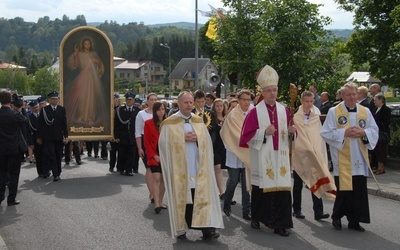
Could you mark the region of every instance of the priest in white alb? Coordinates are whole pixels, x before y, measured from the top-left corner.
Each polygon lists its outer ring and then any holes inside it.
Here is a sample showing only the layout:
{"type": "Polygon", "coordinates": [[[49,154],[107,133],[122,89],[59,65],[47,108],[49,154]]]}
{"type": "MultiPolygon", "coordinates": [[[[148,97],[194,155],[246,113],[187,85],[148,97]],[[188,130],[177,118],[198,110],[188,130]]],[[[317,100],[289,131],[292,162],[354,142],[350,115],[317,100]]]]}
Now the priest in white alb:
{"type": "Polygon", "coordinates": [[[179,94],[178,98],[179,112],[169,117],[161,125],[161,130],[158,144],[160,159],[169,207],[168,207],[172,236],[173,238],[186,239],[186,233],[189,228],[198,229],[202,231],[204,240],[217,239],[219,235],[214,228],[224,228],[214,169],[213,156],[213,148],[210,136],[206,126],[203,122],[202,118],[192,113],[194,99],[190,92],[184,91],[179,94]]]}
{"type": "Polygon", "coordinates": [[[288,109],[276,101],[278,92],[278,82],[279,78],[277,72],[267,64],[257,73],[257,81],[261,88],[264,101],[262,101],[254,108],[247,115],[242,128],[240,143],[240,147],[249,147],[250,153],[251,183],[252,184],[251,203],[252,216],[251,227],[256,229],[260,229],[260,222],[274,230],[275,233],[281,236],[289,236],[288,229],[293,227],[291,212],[291,176],[289,156],[289,138],[288,133],[296,133],[296,126],[289,126],[290,114],[288,109]]]}
{"type": "Polygon", "coordinates": [[[362,106],[357,103],[357,95],[358,87],[356,83],[348,82],[343,87],[342,97],[344,101],[329,110],[321,132],[321,135],[330,146],[330,150],[334,171],[333,171],[337,192],[336,198],[333,209],[332,220],[332,224],[336,230],[342,230],[341,218],[346,215],[348,222],[348,228],[357,231],[364,232],[365,230],[359,223],[370,223],[370,217],[368,200],[367,179],[369,172],[369,168],[368,149],[372,150],[375,146],[378,140],[379,130],[369,109],[362,106]]]}

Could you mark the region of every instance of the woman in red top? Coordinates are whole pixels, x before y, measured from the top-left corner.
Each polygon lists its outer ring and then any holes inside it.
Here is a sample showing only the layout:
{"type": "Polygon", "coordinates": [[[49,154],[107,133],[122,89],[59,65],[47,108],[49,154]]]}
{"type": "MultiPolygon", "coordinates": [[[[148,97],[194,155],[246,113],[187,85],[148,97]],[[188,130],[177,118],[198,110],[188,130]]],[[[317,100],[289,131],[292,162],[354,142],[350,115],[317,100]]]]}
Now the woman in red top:
{"type": "Polygon", "coordinates": [[[160,163],[160,159],[158,149],[158,141],[160,133],[159,129],[161,122],[166,118],[165,105],[161,102],[155,102],[153,106],[153,118],[145,121],[144,128],[144,144],[146,149],[147,163],[152,173],[154,182],[153,183],[153,192],[155,207],[155,211],[157,214],[160,213],[161,209],[166,209],[162,202],[165,190],[161,169],[160,163]]]}

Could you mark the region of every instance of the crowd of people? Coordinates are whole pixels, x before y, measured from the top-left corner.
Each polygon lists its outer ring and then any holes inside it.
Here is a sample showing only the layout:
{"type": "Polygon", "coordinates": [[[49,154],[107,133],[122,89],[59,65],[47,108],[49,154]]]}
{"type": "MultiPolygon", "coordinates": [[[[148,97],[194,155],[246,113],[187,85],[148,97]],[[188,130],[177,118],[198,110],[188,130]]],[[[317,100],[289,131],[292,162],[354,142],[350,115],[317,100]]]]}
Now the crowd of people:
{"type": "Polygon", "coordinates": [[[143,107],[133,92],[125,94],[126,105],[121,105],[120,95],[114,94],[114,138],[109,141],[91,141],[81,142],[69,140],[67,126],[68,111],[59,105],[59,93],[53,92],[48,95],[49,105],[43,97],[29,103],[29,114],[6,90],[0,91],[0,202],[5,199],[6,184],[9,190],[7,201],[8,205],[20,204],[16,198],[22,155],[29,151],[29,160],[35,164],[39,178],[49,178],[52,174],[54,183],[59,181],[62,171],[62,157],[68,165],[74,155],[77,166],[82,164],[81,155],[85,144],[88,156],[98,158],[101,144],[100,158],[108,160],[107,144],[110,143],[109,162],[109,171],[113,173],[115,168],[120,175],[133,176],[138,173],[139,161],[142,160],[146,169],[145,176],[150,202],[154,204],[154,212],[159,215],[163,209],[167,209],[169,214],[172,236],[185,241],[188,228],[201,230],[205,240],[219,238],[216,228],[223,228],[222,213],[231,217],[231,206],[237,204],[233,198],[237,185],[241,183],[242,218],[250,222],[251,228],[260,229],[262,223],[280,236],[288,236],[293,225],[292,216],[299,219],[305,219],[301,209],[301,196],[303,183],[308,187],[312,196],[315,220],[327,219],[331,216],[324,211],[322,198],[335,200],[332,216],[332,226],[341,231],[341,217],[346,216],[349,222],[347,228],[361,232],[365,230],[359,223],[370,223],[366,180],[371,166],[377,175],[385,173],[388,143],[383,134],[389,134],[390,110],[385,104],[385,99],[377,84],[372,84],[369,89],[351,82],[347,83],[337,91],[336,102],[331,104],[327,91],[319,95],[317,86],[311,86],[299,96],[301,104],[295,113],[278,101],[278,73],[267,64],[256,75],[261,92],[257,96],[247,89],[242,89],[224,99],[216,98],[212,93],[182,91],[171,108],[166,101],[159,101],[155,93],[148,94],[143,107]],[[228,178],[224,183],[223,172],[227,168],[228,178]]]}

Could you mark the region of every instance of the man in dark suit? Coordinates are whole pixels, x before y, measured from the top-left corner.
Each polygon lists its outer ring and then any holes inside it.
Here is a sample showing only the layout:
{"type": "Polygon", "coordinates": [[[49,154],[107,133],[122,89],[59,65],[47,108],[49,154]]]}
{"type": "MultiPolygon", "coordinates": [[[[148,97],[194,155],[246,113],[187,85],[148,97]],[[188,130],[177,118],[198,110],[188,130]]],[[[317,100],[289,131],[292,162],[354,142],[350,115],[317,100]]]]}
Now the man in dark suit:
{"type": "Polygon", "coordinates": [[[126,100],[126,106],[121,106],[115,110],[114,127],[114,133],[115,141],[118,145],[118,160],[117,165],[119,169],[120,175],[133,176],[133,171],[135,155],[139,153],[136,145],[135,132],[135,125],[136,117],[140,109],[134,106],[135,98],[134,100],[135,94],[131,93],[127,93],[125,96],[126,100]]]}
{"type": "Polygon", "coordinates": [[[380,91],[380,85],[375,83],[373,84],[369,87],[369,91],[371,95],[371,96],[368,107],[371,112],[374,111],[375,107],[376,107],[374,103],[374,99],[375,95],[379,93],[380,91]]]}
{"type": "Polygon", "coordinates": [[[331,105],[329,101],[329,94],[326,92],[322,92],[320,98],[322,105],[321,103],[321,107],[320,109],[321,115],[326,115],[331,107],[331,105]]]}
{"type": "Polygon", "coordinates": [[[194,97],[194,108],[191,113],[194,113],[202,118],[209,132],[213,143],[215,142],[216,138],[216,116],[214,112],[210,109],[207,108],[205,100],[206,100],[206,96],[204,92],[201,90],[196,90],[193,95],[194,97]]]}
{"type": "Polygon", "coordinates": [[[9,193],[7,199],[8,206],[16,205],[20,203],[16,198],[18,186],[21,164],[21,159],[22,155],[28,148],[24,138],[23,137],[21,131],[22,127],[26,127],[28,121],[27,117],[21,114],[21,107],[19,107],[17,111],[11,109],[11,93],[4,90],[0,92],[0,101],[1,105],[0,112],[0,204],[5,198],[6,181],[8,184],[9,193]]]}
{"type": "MultiPolygon", "coordinates": [[[[367,96],[368,94],[368,88],[364,86],[360,86],[359,88],[358,86],[357,101],[361,106],[368,107],[369,105],[369,100],[367,96]]],[[[370,111],[372,111],[371,109],[370,111]]]]}
{"type": "Polygon", "coordinates": [[[39,177],[44,177],[45,173],[43,168],[42,151],[42,145],[38,144],[37,141],[37,132],[39,117],[39,110],[40,112],[39,102],[35,100],[29,103],[31,113],[29,116],[29,126],[30,132],[28,137],[28,141],[29,147],[33,148],[33,152],[35,157],[37,172],[39,177]]]}
{"type": "Polygon", "coordinates": [[[49,172],[51,169],[53,176],[53,181],[59,181],[61,172],[61,164],[63,147],[64,143],[68,142],[68,132],[67,127],[66,112],[64,107],[58,105],[59,99],[59,93],[54,91],[48,95],[50,104],[41,109],[39,117],[37,139],[37,143],[43,145],[43,158],[45,173],[45,177],[49,176],[49,172]]]}

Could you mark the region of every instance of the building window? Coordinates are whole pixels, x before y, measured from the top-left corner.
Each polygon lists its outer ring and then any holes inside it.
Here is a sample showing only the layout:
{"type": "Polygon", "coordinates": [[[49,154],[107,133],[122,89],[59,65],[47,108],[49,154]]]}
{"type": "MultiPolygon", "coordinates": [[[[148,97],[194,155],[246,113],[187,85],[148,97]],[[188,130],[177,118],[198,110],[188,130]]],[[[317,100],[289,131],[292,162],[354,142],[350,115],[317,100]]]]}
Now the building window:
{"type": "Polygon", "coordinates": [[[175,86],[179,86],[179,81],[177,80],[175,80],[175,86]]]}
{"type": "Polygon", "coordinates": [[[144,66],[144,70],[148,70],[148,66],[144,66]]]}
{"type": "Polygon", "coordinates": [[[160,71],[160,67],[155,67],[155,71],[160,71]]]}
{"type": "Polygon", "coordinates": [[[160,80],[162,78],[158,75],[156,75],[155,78],[155,80],[160,80]]]}
{"type": "Polygon", "coordinates": [[[148,75],[148,73],[144,73],[144,76],[147,77],[148,75]]]}
{"type": "Polygon", "coordinates": [[[130,73],[127,73],[127,78],[130,78],[130,73]]]}
{"type": "Polygon", "coordinates": [[[120,73],[120,78],[124,78],[125,76],[125,74],[124,73],[120,73]]]}

